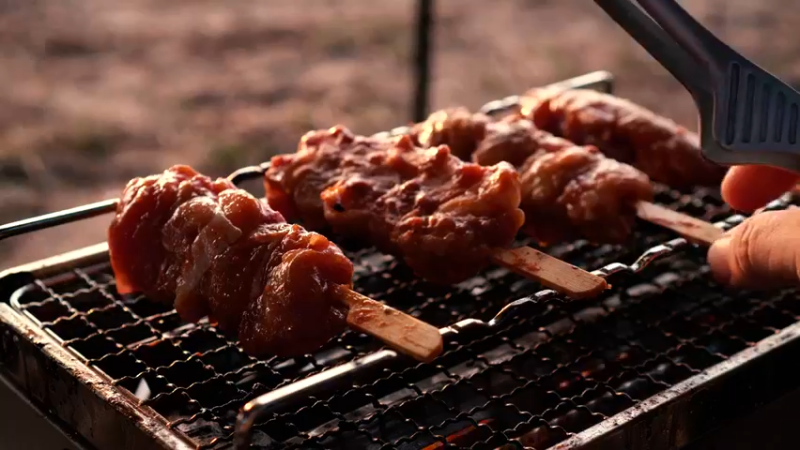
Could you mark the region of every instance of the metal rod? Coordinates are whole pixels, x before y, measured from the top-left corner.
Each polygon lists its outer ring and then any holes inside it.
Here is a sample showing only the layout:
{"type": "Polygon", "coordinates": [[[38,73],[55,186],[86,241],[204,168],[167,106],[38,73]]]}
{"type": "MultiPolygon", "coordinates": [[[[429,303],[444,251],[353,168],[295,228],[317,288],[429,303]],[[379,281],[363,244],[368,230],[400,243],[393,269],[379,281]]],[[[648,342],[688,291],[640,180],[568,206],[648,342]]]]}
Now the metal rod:
{"type": "Polygon", "coordinates": [[[10,223],[0,226],[0,240],[15,236],[85,219],[112,212],[116,209],[118,199],[110,199],[69,209],[47,214],[10,223]]]}
{"type": "Polygon", "coordinates": [[[607,71],[600,70],[575,77],[551,84],[546,86],[546,88],[577,89],[590,89],[599,91],[604,93],[611,94],[614,86],[614,75],[607,71]]]}
{"type": "Polygon", "coordinates": [[[258,420],[274,410],[279,409],[281,405],[287,404],[296,400],[294,393],[300,390],[305,395],[312,396],[315,390],[328,387],[330,382],[353,381],[349,378],[345,379],[341,376],[352,373],[357,369],[361,371],[382,366],[378,363],[397,357],[397,353],[391,350],[383,350],[364,357],[322,372],[297,382],[272,391],[257,398],[245,404],[237,415],[236,430],[234,437],[234,448],[241,449],[249,449],[253,428],[258,420]]]}
{"type": "Polygon", "coordinates": [[[415,94],[412,115],[412,122],[421,122],[427,117],[428,111],[430,85],[431,65],[432,34],[434,23],[434,0],[418,0],[417,5],[417,15],[416,32],[414,40],[414,62],[415,94]]]}
{"type": "MultiPolygon", "coordinates": [[[[0,241],[12,237],[90,218],[113,212],[116,210],[119,199],[110,199],[56,212],[55,212],[10,223],[0,226],[0,241]]],[[[268,167],[270,163],[265,163],[258,166],[250,166],[235,171],[227,177],[233,184],[237,185],[243,182],[261,177],[268,167]]]]}
{"type": "MultiPolygon", "coordinates": [[[[614,76],[610,72],[604,71],[597,71],[564,80],[544,86],[545,89],[555,88],[556,89],[587,89],[596,90],[604,93],[611,94],[614,88],[614,76]]],[[[505,112],[518,105],[521,99],[520,95],[513,95],[508,97],[490,102],[482,106],[479,111],[484,114],[493,115],[499,113],[505,112]]]]}
{"type": "Polygon", "coordinates": [[[261,178],[269,167],[269,163],[264,163],[257,166],[251,166],[239,169],[230,174],[227,178],[235,185],[239,185],[243,182],[261,178]]]}

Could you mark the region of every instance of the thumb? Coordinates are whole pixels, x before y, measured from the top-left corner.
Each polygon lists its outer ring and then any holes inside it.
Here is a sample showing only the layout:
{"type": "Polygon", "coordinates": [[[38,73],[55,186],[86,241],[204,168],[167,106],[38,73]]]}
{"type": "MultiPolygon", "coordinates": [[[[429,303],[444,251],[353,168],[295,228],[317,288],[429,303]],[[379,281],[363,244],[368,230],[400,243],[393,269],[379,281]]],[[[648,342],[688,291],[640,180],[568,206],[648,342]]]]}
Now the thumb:
{"type": "Polygon", "coordinates": [[[755,215],[734,228],[722,238],[713,244],[708,253],[708,261],[715,278],[721,283],[738,287],[755,288],[773,288],[800,285],[800,210],[795,210],[767,212],[755,215]]]}

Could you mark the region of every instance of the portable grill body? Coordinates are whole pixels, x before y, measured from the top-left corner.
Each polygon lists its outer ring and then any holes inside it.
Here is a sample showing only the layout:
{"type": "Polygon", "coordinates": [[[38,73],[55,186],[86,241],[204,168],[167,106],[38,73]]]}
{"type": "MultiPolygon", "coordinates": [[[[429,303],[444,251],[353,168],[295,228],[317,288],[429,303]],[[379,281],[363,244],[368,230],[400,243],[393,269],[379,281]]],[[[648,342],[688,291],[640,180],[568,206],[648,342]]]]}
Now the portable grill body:
{"type": "MultiPolygon", "coordinates": [[[[546,249],[551,254],[608,277],[613,288],[596,299],[570,302],[528,280],[496,267],[452,288],[425,284],[391,257],[339,241],[356,266],[354,285],[361,291],[445,330],[445,353],[431,364],[417,364],[390,351],[368,336],[349,330],[311,356],[254,360],[208,323],[184,324],[172,309],[140,297],[120,296],[116,291],[105,244],[6,271],[0,278],[1,373],[31,400],[98,448],[232,448],[237,416],[244,405],[265,394],[245,408],[244,414],[259,412],[244,437],[257,448],[439,449],[456,448],[664,449],[681,447],[716,427],[800,387],[799,297],[795,289],[767,294],[725,291],[709,279],[702,250],[653,225],[642,222],[627,246],[592,245],[583,240],[546,249]]],[[[740,222],[714,192],[700,190],[689,194],[660,189],[655,200],[691,215],[730,226],[740,222]]],[[[495,111],[513,103],[513,98],[486,105],[495,111]]],[[[598,86],[597,78],[587,77],[571,84],[598,86]]],[[[770,208],[785,209],[792,199],[774,202],[770,208]]]]}

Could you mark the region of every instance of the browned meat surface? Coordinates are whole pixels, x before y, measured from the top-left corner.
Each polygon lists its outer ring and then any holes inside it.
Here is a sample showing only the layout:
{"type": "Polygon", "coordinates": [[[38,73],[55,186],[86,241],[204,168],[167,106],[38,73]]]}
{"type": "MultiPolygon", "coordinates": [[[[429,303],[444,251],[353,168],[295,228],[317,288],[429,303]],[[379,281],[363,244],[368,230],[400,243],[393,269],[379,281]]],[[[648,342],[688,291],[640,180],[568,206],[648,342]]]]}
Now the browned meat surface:
{"type": "Polygon", "coordinates": [[[191,168],[176,166],[160,175],[134,179],[128,183],[117,207],[116,215],[109,230],[109,242],[112,264],[115,269],[118,290],[122,293],[129,293],[137,290],[143,291],[153,300],[172,301],[175,293],[175,277],[171,275],[179,264],[161,243],[164,227],[173,215],[177,206],[199,196],[215,198],[222,191],[235,187],[226,180],[215,180],[205,177],[198,177],[191,168]]]}
{"type": "MultiPolygon", "coordinates": [[[[578,146],[563,140],[561,149],[556,151],[551,148],[542,148],[527,160],[520,169],[522,189],[522,207],[528,219],[526,225],[543,243],[551,243],[578,238],[583,238],[593,242],[622,243],[629,235],[635,220],[635,204],[639,201],[651,201],[653,193],[649,178],[645,174],[630,166],[607,157],[591,146],[578,146]]],[[[550,144],[554,143],[559,138],[550,138],[550,144]]]]}
{"type": "Polygon", "coordinates": [[[451,155],[447,145],[424,150],[416,148],[409,135],[390,140],[356,136],[340,126],[329,130],[310,132],[302,139],[298,153],[274,158],[265,180],[268,198],[281,208],[295,214],[305,222],[317,224],[322,219],[338,233],[366,240],[385,252],[398,255],[421,277],[440,283],[454,283],[470,277],[487,264],[493,248],[509,246],[525,219],[519,207],[520,189],[517,172],[506,163],[488,167],[463,162],[451,155]]]}
{"type": "Polygon", "coordinates": [[[308,232],[298,225],[287,224],[279,213],[271,209],[265,200],[259,200],[223,179],[212,180],[185,166],[175,166],[162,174],[132,180],[125,189],[109,231],[109,249],[119,291],[124,294],[141,292],[151,298],[173,303],[182,318],[193,322],[207,315],[223,329],[238,334],[244,350],[253,355],[272,354],[282,356],[295,356],[313,351],[345,328],[346,307],[335,299],[333,287],[351,284],[353,265],[335,245],[319,234],[308,232]]]}
{"type": "Polygon", "coordinates": [[[385,185],[384,190],[394,185],[404,176],[413,176],[413,174],[401,174],[391,168],[369,163],[365,157],[374,151],[378,153],[387,151],[391,146],[391,142],[354,136],[350,131],[342,127],[335,127],[328,130],[311,131],[302,137],[296,153],[276,156],[272,158],[270,167],[265,176],[266,195],[270,205],[290,220],[303,222],[306,227],[312,229],[320,229],[327,225],[322,201],[320,197],[321,192],[341,179],[368,176],[372,182],[385,185]]]}
{"type": "Polygon", "coordinates": [[[533,121],[537,127],[565,138],[580,145],[595,145],[608,157],[633,165],[648,174],[652,179],[677,188],[719,185],[725,170],[702,157],[698,136],[673,122],[629,101],[610,95],[590,90],[571,90],[539,89],[530,91],[523,96],[520,113],[533,121]]]}
{"type": "Polygon", "coordinates": [[[426,148],[442,145],[448,145],[453,155],[464,160],[470,160],[478,142],[484,138],[486,126],[491,120],[488,116],[479,113],[474,114],[465,108],[460,107],[441,110],[433,113],[423,122],[413,127],[412,134],[418,144],[426,148]]]}
{"type": "Polygon", "coordinates": [[[501,121],[489,124],[486,131],[486,136],[478,145],[472,156],[473,161],[481,165],[490,165],[505,161],[517,167],[521,166],[531,156],[538,151],[542,150],[554,152],[563,148],[565,144],[564,139],[554,136],[550,133],[537,129],[532,122],[520,118],[516,116],[510,116],[501,121]]]}
{"type": "Polygon", "coordinates": [[[521,206],[526,216],[526,230],[545,243],[553,243],[576,238],[584,238],[598,242],[621,242],[628,236],[635,219],[635,202],[642,200],[649,201],[653,194],[649,178],[637,169],[604,156],[595,147],[578,145],[539,129],[530,121],[518,116],[511,116],[486,126],[484,139],[479,142],[471,158],[480,165],[490,165],[505,161],[519,168],[522,193],[521,206]]]}

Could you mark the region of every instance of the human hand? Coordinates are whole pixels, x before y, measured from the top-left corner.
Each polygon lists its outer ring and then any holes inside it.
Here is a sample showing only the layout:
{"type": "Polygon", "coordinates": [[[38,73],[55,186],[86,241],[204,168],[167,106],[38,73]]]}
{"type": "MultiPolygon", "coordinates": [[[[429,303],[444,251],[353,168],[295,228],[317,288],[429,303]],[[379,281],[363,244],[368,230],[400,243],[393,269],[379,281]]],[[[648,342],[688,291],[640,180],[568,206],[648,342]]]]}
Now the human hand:
{"type": "MultiPolygon", "coordinates": [[[[708,261],[715,278],[721,283],[737,287],[758,288],[771,288],[800,285],[800,209],[767,212],[755,215],[729,231],[708,250],[708,261]]],[[[788,172],[781,169],[759,166],[741,166],[730,169],[722,184],[722,194],[725,201],[735,209],[749,212],[761,207],[794,187],[800,179],[800,174],[788,172]]]]}

